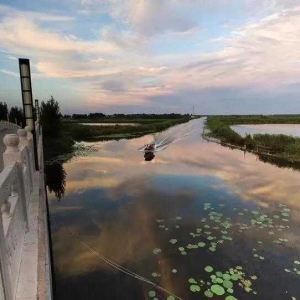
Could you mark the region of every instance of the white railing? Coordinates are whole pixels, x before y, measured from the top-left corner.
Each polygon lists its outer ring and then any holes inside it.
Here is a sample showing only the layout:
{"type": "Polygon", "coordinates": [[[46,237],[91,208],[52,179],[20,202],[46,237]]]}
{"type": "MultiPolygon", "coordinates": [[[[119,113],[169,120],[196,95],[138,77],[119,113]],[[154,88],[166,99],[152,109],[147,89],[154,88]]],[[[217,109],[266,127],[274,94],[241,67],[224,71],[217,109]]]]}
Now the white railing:
{"type": "Polygon", "coordinates": [[[1,120],[0,123],[0,132],[8,129],[17,129],[15,130],[22,128],[16,124],[1,120]]]}
{"type": "MultiPolygon", "coordinates": [[[[29,203],[32,195],[34,182],[33,177],[35,171],[34,160],[34,156],[32,136],[26,129],[19,129],[17,134],[6,134],[3,140],[7,150],[3,153],[4,168],[0,175],[0,205],[1,209],[0,218],[0,299],[11,300],[15,299],[17,285],[20,268],[25,234],[28,229],[28,217],[27,215],[29,203]]],[[[41,147],[38,152],[42,152],[41,147]]]]}

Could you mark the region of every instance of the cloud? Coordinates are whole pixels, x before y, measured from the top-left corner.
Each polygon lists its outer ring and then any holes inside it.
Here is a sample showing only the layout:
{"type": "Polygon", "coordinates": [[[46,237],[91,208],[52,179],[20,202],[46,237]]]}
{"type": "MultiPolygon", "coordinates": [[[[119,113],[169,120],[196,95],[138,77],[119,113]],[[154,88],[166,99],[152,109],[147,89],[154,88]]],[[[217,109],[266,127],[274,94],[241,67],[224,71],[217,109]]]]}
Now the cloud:
{"type": "Polygon", "coordinates": [[[1,69],[1,72],[4,74],[15,77],[19,78],[19,74],[15,72],[9,70],[3,69],[1,69]]]}
{"type": "MultiPolygon", "coordinates": [[[[205,32],[206,36],[213,28],[203,29],[198,14],[202,17],[206,13],[228,8],[228,1],[222,0],[216,4],[201,0],[196,2],[189,0],[183,2],[175,0],[131,0],[127,1],[115,0],[90,0],[80,2],[80,8],[100,14],[108,14],[110,21],[101,27],[93,29],[94,36],[84,40],[76,31],[67,33],[52,23],[62,22],[83,25],[77,18],[66,15],[22,11],[6,6],[0,5],[0,36],[1,52],[6,58],[11,57],[25,56],[31,59],[33,70],[36,78],[57,78],[68,80],[69,89],[83,91],[88,106],[95,109],[101,105],[107,107],[115,105],[132,106],[141,105],[141,110],[145,108],[156,109],[159,102],[164,101],[166,107],[179,111],[191,103],[205,105],[203,97],[212,105],[240,101],[235,107],[241,107],[245,98],[250,103],[256,99],[287,96],[294,97],[300,93],[297,85],[300,72],[300,8],[296,1],[264,1],[252,0],[242,1],[240,6],[250,11],[263,10],[264,18],[248,19],[238,27],[230,26],[224,35],[203,41],[212,45],[213,50],[203,51],[199,42],[194,40],[205,32]],[[168,43],[171,39],[176,51],[168,43]]],[[[1,67],[1,73],[14,76],[16,69],[10,69],[12,63],[1,67]]],[[[93,30],[86,25],[87,30],[93,30]]]]}
{"type": "Polygon", "coordinates": [[[9,15],[14,18],[18,18],[20,17],[32,20],[46,22],[63,22],[70,21],[74,20],[74,17],[48,13],[39,12],[27,11],[21,11],[14,8],[10,6],[0,4],[0,14],[9,15]]]}
{"type": "Polygon", "coordinates": [[[78,1],[84,9],[81,9],[80,12],[86,14],[90,13],[94,14],[96,10],[99,14],[106,13],[119,22],[128,25],[130,29],[142,36],[152,36],[157,34],[161,34],[165,32],[185,32],[190,30],[196,26],[197,24],[196,20],[188,13],[190,8],[194,7],[193,1],[189,0],[184,2],[169,0],[154,0],[150,1],[144,0],[130,0],[126,1],[116,0],[93,0],[89,1],[78,1]]]}

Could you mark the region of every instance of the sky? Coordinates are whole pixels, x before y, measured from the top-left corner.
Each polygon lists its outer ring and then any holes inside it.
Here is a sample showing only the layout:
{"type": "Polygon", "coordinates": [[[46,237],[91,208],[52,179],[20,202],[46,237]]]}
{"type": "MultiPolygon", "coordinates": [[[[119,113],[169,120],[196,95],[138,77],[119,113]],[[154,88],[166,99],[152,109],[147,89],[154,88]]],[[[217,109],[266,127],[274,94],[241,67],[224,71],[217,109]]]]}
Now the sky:
{"type": "Polygon", "coordinates": [[[21,94],[17,58],[30,58],[33,84],[33,96],[41,101],[50,99],[51,94],[59,103],[63,114],[95,112],[114,113],[191,113],[194,105],[196,114],[257,114],[300,113],[300,0],[86,0],[14,0],[0,0],[0,101],[5,101],[10,106],[16,105],[21,106],[21,94]]]}

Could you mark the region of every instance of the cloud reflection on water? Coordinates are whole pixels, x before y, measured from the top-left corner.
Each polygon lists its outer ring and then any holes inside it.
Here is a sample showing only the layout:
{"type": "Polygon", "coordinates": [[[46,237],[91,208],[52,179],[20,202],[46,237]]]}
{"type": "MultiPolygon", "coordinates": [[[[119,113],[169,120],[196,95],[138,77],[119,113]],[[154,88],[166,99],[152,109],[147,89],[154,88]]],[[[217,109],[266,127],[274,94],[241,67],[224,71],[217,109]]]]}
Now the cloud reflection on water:
{"type": "MultiPolygon", "coordinates": [[[[173,291],[179,290],[180,284],[168,273],[181,262],[170,258],[163,250],[159,263],[154,268],[152,250],[162,243],[161,238],[157,233],[155,221],[157,218],[170,219],[179,212],[188,213],[182,224],[188,228],[193,226],[199,221],[198,207],[207,201],[238,202],[244,201],[248,205],[254,203],[271,211],[276,204],[283,203],[293,208],[292,217],[294,222],[299,223],[298,213],[300,209],[299,199],[300,195],[299,185],[300,173],[287,169],[280,169],[274,166],[260,162],[251,154],[244,155],[241,151],[228,149],[218,145],[201,141],[200,135],[195,135],[186,140],[175,144],[157,155],[153,162],[145,163],[142,155],[135,150],[142,144],[147,142],[150,137],[146,137],[125,141],[99,143],[99,150],[86,157],[79,157],[64,166],[68,175],[67,179],[66,196],[60,204],[52,201],[51,209],[53,218],[62,224],[54,229],[54,235],[57,271],[63,276],[72,277],[86,269],[94,269],[115,272],[111,267],[99,261],[93,254],[64,232],[63,224],[83,237],[96,249],[121,265],[128,266],[133,269],[137,268],[147,279],[153,271],[163,274],[161,285],[173,291]],[[139,269],[138,265],[143,265],[143,269],[139,269]]],[[[295,250],[299,242],[299,236],[292,231],[288,236],[295,250]]]]}

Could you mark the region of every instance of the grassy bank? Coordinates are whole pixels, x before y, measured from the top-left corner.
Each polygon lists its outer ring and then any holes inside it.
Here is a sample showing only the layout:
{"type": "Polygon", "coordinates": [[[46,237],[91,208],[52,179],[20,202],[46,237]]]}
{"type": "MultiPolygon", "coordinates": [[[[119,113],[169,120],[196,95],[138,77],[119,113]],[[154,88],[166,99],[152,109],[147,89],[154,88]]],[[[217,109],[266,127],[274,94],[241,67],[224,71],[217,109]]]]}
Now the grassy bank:
{"type": "MultiPolygon", "coordinates": [[[[179,124],[184,123],[190,120],[189,116],[176,119],[163,119],[141,120],[139,119],[127,120],[128,123],[135,123],[139,125],[135,126],[118,125],[110,126],[92,126],[82,125],[77,122],[63,122],[63,132],[69,136],[73,139],[77,141],[88,141],[100,139],[104,137],[111,136],[111,137],[116,136],[124,135],[124,137],[139,136],[150,133],[153,133],[165,130],[170,127],[179,124]]],[[[115,121],[114,119],[114,123],[126,123],[121,120],[115,121]]],[[[93,123],[97,123],[97,121],[93,121],[93,123]]],[[[100,123],[104,122],[101,120],[100,123]]]]}
{"type": "Polygon", "coordinates": [[[44,141],[45,159],[50,160],[58,156],[72,153],[75,142],[86,141],[96,141],[114,139],[139,137],[146,134],[158,132],[165,130],[175,125],[187,122],[190,120],[190,116],[181,116],[183,117],[168,119],[163,118],[143,119],[138,118],[130,119],[115,119],[83,120],[63,120],[61,127],[61,132],[58,137],[45,136],[44,141]],[[137,126],[125,125],[103,126],[83,125],[79,123],[134,123],[138,124],[137,126]]]}
{"type": "Polygon", "coordinates": [[[300,124],[300,115],[229,115],[227,116],[218,116],[208,117],[208,119],[211,119],[218,120],[228,125],[232,125],[253,124],[300,124]]]}
{"type": "MultiPolygon", "coordinates": [[[[279,134],[278,135],[262,134],[247,135],[246,137],[242,137],[236,132],[230,128],[230,125],[237,124],[252,124],[253,120],[260,117],[245,117],[245,121],[242,118],[232,117],[208,117],[206,124],[209,131],[206,135],[215,138],[219,139],[221,143],[232,145],[242,148],[249,151],[276,156],[282,158],[294,161],[300,161],[300,138],[279,134]]],[[[291,119],[295,122],[300,117],[294,117],[291,119]]],[[[279,123],[279,119],[273,118],[279,123]]],[[[285,119],[287,125],[287,116],[285,119]]]]}

